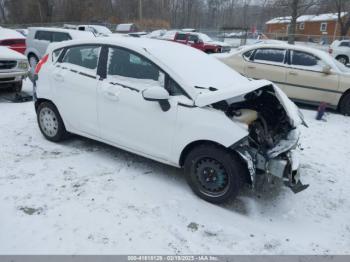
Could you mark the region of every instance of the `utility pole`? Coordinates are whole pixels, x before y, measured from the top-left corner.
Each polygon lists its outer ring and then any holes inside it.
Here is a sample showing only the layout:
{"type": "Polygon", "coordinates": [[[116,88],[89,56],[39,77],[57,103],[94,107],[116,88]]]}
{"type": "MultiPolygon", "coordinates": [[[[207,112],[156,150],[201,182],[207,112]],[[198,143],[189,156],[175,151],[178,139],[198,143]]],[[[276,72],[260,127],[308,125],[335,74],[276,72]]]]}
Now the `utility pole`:
{"type": "Polygon", "coordinates": [[[139,0],[139,20],[140,22],[143,18],[143,5],[142,0],[139,0]]]}

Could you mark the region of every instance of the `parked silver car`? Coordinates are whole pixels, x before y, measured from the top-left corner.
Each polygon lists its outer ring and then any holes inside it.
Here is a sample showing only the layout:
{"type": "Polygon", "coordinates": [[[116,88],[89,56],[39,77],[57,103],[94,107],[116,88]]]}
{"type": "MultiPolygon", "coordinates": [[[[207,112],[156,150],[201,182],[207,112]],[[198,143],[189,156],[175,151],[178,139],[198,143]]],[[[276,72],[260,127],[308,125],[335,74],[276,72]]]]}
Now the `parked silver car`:
{"type": "Polygon", "coordinates": [[[25,54],[27,57],[32,68],[35,68],[38,62],[45,54],[48,47],[50,43],[67,41],[75,39],[91,39],[95,37],[93,33],[88,31],[82,31],[66,29],[58,28],[30,27],[28,35],[26,41],[27,48],[25,54]]]}

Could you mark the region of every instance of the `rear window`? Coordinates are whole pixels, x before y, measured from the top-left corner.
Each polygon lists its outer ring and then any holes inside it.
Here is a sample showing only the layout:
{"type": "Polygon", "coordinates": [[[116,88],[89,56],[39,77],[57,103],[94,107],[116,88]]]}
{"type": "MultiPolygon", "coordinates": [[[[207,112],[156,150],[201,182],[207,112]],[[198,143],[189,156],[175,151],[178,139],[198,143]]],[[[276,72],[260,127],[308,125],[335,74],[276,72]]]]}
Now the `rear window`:
{"type": "Polygon", "coordinates": [[[52,33],[48,31],[37,31],[35,35],[35,38],[36,40],[47,41],[51,42],[52,40],[52,33]]]}
{"type": "Polygon", "coordinates": [[[268,62],[279,63],[283,63],[285,58],[286,50],[282,49],[258,49],[255,54],[254,61],[268,62]]]}

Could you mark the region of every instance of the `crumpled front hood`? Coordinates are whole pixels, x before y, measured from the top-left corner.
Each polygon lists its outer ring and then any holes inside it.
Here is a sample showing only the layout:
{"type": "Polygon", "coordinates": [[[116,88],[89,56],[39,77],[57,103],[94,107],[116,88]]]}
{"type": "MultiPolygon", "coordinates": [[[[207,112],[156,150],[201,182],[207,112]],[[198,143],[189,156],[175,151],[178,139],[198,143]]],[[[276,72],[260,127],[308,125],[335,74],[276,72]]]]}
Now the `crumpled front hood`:
{"type": "Polygon", "coordinates": [[[219,90],[213,91],[208,90],[208,91],[199,94],[195,100],[195,105],[199,107],[203,107],[207,106],[223,101],[235,98],[239,101],[244,100],[244,96],[247,94],[255,91],[266,86],[273,86],[276,96],[285,110],[290,120],[290,124],[294,127],[296,127],[302,124],[306,125],[302,114],[298,107],[292,102],[282,90],[271,82],[266,80],[253,80],[248,82],[243,86],[239,88],[227,88],[219,90]]]}

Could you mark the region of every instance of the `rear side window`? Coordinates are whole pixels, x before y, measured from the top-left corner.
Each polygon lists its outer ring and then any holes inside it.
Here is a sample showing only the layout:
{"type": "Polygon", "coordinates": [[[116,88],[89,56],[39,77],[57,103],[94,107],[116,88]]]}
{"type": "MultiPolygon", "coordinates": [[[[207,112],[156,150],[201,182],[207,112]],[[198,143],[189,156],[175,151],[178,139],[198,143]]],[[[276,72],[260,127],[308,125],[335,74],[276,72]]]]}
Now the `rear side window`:
{"type": "Polygon", "coordinates": [[[67,49],[66,53],[63,58],[62,63],[67,63],[83,67],[85,68],[94,70],[97,69],[99,56],[101,48],[102,47],[96,46],[75,46],[77,47],[72,47],[68,49],[67,49]]]}
{"type": "Polygon", "coordinates": [[[158,68],[150,62],[144,58],[134,53],[124,49],[118,48],[109,48],[108,71],[108,75],[115,76],[119,76],[138,79],[144,79],[158,81],[160,76],[160,72],[158,68]]]}
{"type": "Polygon", "coordinates": [[[342,47],[350,47],[350,42],[341,42],[339,46],[342,47]]]}
{"type": "Polygon", "coordinates": [[[52,42],[58,42],[67,41],[72,39],[68,33],[57,32],[53,32],[52,35],[52,42]]]}
{"type": "Polygon", "coordinates": [[[37,31],[35,35],[35,38],[36,40],[47,41],[51,42],[52,40],[52,33],[48,31],[37,31]]]}
{"type": "Polygon", "coordinates": [[[318,63],[320,59],[313,55],[305,52],[295,51],[293,51],[292,54],[292,59],[291,64],[297,66],[305,66],[309,67],[318,65],[318,63]]]}
{"type": "Polygon", "coordinates": [[[258,49],[256,52],[254,57],[254,61],[259,62],[282,63],[284,63],[286,52],[286,50],[282,49],[258,49]]]}
{"type": "Polygon", "coordinates": [[[187,39],[187,35],[185,34],[178,33],[180,34],[177,34],[175,38],[176,40],[185,41],[187,39]]]}

